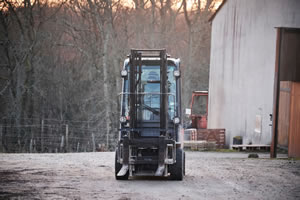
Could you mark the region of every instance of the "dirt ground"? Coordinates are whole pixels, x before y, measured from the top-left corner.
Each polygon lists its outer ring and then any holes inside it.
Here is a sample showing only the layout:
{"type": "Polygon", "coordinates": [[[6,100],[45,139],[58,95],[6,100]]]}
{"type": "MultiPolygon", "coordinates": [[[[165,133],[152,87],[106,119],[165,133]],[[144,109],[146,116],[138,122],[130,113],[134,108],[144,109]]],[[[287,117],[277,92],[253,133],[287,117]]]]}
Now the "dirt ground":
{"type": "Polygon", "coordinates": [[[43,154],[0,154],[0,199],[123,199],[141,199],[145,200],[150,199],[260,199],[300,199],[300,160],[276,159],[273,160],[269,159],[269,154],[259,154],[260,159],[249,159],[247,153],[186,152],[186,175],[183,181],[171,181],[166,179],[148,178],[137,178],[126,181],[116,181],[114,177],[114,153],[109,152],[93,153],[43,154]]]}

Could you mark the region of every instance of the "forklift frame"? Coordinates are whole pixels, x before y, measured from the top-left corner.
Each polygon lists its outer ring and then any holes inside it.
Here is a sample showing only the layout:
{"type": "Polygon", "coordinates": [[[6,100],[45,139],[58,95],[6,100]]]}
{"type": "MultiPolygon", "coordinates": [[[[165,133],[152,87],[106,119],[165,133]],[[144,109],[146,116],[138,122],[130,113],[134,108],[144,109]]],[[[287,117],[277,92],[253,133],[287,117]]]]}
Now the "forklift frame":
{"type": "MultiPolygon", "coordinates": [[[[176,124],[171,120],[168,119],[168,110],[169,106],[168,97],[168,79],[167,75],[168,67],[168,56],[165,49],[160,49],[142,50],[132,49],[129,58],[129,71],[128,75],[129,85],[129,91],[128,95],[129,99],[129,117],[128,121],[129,127],[124,127],[121,123],[120,128],[120,134],[116,152],[116,179],[121,180],[128,179],[128,176],[148,175],[163,176],[168,176],[168,172],[172,175],[173,173],[173,179],[182,180],[182,177],[174,172],[172,173],[172,169],[177,172],[181,170],[176,169],[176,162],[182,165],[184,154],[182,148],[182,144],[179,131],[183,132],[181,123],[176,124]],[[140,104],[141,98],[141,84],[142,64],[149,59],[159,63],[160,71],[160,93],[159,128],[155,127],[159,132],[159,137],[141,137],[139,133],[145,129],[139,126],[137,110],[140,104]],[[152,155],[142,156],[139,157],[135,151],[153,148],[156,153],[152,155]],[[155,173],[148,173],[145,171],[136,169],[139,167],[143,168],[150,165],[157,166],[155,173]],[[182,157],[178,162],[177,156],[182,157]],[[175,127],[172,132],[170,127],[175,127]],[[167,169],[169,165],[171,169],[167,169]]],[[[176,79],[177,86],[176,89],[176,96],[179,97],[176,116],[180,119],[181,115],[180,96],[180,82],[176,79]]],[[[182,175],[184,167],[181,166],[182,175]]]]}

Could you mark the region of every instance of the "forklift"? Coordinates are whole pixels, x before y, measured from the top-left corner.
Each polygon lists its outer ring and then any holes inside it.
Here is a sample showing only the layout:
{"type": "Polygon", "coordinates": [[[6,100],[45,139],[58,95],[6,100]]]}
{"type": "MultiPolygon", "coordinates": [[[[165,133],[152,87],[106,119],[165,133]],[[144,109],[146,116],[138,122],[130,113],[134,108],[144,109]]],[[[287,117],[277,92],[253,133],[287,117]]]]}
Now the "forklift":
{"type": "Polygon", "coordinates": [[[186,109],[186,113],[189,117],[191,119],[191,123],[189,127],[189,128],[202,129],[207,129],[207,123],[208,103],[208,91],[193,91],[192,96],[191,104],[190,105],[190,109],[186,109]]]}
{"type": "Polygon", "coordinates": [[[173,180],[182,180],[185,173],[185,154],[183,150],[183,130],[181,116],[181,93],[180,70],[180,59],[170,58],[165,49],[151,49],[147,50],[141,49],[132,49],[130,54],[124,62],[123,68],[121,72],[122,82],[122,91],[120,94],[120,123],[118,143],[115,154],[115,178],[118,180],[126,180],[130,177],[141,176],[150,176],[167,177],[173,180]]]}

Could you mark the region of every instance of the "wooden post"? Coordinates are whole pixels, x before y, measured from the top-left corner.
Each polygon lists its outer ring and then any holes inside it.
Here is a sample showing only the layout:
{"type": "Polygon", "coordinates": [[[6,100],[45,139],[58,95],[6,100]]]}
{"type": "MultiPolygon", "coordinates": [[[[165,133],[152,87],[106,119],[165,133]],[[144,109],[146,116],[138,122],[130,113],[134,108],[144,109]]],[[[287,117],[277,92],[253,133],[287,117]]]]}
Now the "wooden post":
{"type": "Polygon", "coordinates": [[[2,139],[3,143],[3,152],[5,152],[7,147],[6,144],[5,146],[7,139],[6,141],[5,137],[7,134],[7,121],[5,117],[4,119],[4,130],[2,134],[3,136],[3,141],[2,139]]]}
{"type": "Polygon", "coordinates": [[[62,134],[61,138],[60,151],[61,152],[62,152],[64,145],[64,136],[62,134]]]}
{"type": "Polygon", "coordinates": [[[108,148],[109,144],[109,135],[107,131],[106,138],[106,145],[108,148]]]}
{"type": "Polygon", "coordinates": [[[68,140],[68,133],[69,135],[68,128],[68,124],[66,124],[66,134],[65,132],[66,138],[66,151],[67,153],[69,149],[68,140]]]}
{"type": "MultiPolygon", "coordinates": [[[[55,144],[54,141],[56,140],[49,137],[48,141],[47,139],[48,148],[48,152],[52,152],[50,153],[54,152],[53,149],[55,150],[55,144]]],[[[53,137],[53,135],[52,126],[48,124],[48,126],[47,131],[50,136],[53,137]]]]}
{"type": "Polygon", "coordinates": [[[3,148],[2,135],[2,125],[0,125],[0,151],[3,152],[3,148]]]}
{"type": "Polygon", "coordinates": [[[41,123],[41,152],[44,152],[44,121],[42,118],[41,123]]]}
{"type": "Polygon", "coordinates": [[[34,138],[33,143],[33,152],[36,153],[37,152],[36,149],[36,140],[34,138]]]}
{"type": "Polygon", "coordinates": [[[87,146],[86,144],[81,146],[83,146],[83,152],[86,152],[87,146]]]}
{"type": "Polygon", "coordinates": [[[33,139],[32,138],[30,139],[29,152],[32,153],[33,145],[33,139]]]}
{"type": "Polygon", "coordinates": [[[78,141],[77,146],[77,152],[79,152],[80,143],[78,141]]]}
{"type": "Polygon", "coordinates": [[[281,45],[282,29],[278,27],[277,32],[276,51],[275,71],[274,78],[274,87],[273,102],[273,106],[272,125],[272,139],[270,155],[271,158],[276,158],[277,156],[277,152],[278,132],[278,121],[279,103],[280,83],[280,57],[281,45]]]}
{"type": "Polygon", "coordinates": [[[95,140],[94,133],[92,133],[92,141],[93,145],[92,143],[93,147],[93,152],[95,152],[96,147],[95,140]]]}

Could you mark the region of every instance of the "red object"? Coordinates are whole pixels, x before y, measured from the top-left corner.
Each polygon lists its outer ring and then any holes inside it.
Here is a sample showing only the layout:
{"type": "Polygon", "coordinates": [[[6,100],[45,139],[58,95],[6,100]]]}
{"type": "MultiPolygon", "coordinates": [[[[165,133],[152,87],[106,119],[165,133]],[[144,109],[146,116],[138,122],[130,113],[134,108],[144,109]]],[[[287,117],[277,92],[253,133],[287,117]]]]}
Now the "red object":
{"type": "Polygon", "coordinates": [[[207,127],[207,122],[208,104],[208,91],[194,91],[192,95],[192,99],[190,107],[191,109],[191,113],[190,117],[192,121],[192,128],[201,129],[206,129],[207,127]],[[199,108],[201,108],[200,101],[199,101],[200,99],[201,97],[203,101],[204,99],[205,106],[204,110],[201,110],[201,115],[199,112],[199,108]],[[197,107],[198,109],[198,110],[196,109],[197,107]]]}

